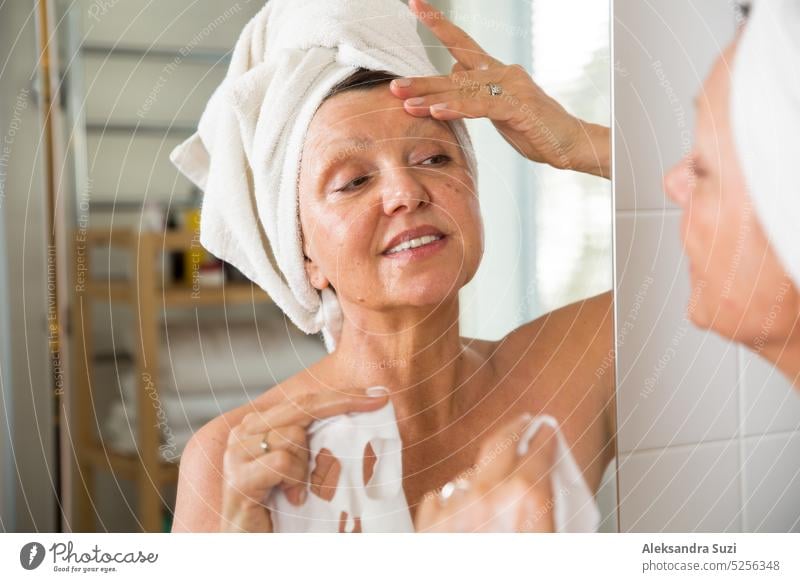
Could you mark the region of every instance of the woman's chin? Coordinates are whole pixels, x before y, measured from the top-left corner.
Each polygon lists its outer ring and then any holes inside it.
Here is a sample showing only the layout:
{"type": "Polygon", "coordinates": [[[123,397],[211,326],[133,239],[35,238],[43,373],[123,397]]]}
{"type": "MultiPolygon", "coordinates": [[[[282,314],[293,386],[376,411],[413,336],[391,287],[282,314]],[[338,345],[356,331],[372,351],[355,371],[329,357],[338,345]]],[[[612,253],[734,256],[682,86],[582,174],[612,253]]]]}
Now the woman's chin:
{"type": "Polygon", "coordinates": [[[462,285],[452,281],[448,284],[440,278],[432,281],[417,280],[406,283],[399,283],[393,287],[392,303],[397,306],[420,307],[434,307],[438,305],[445,304],[457,299],[459,291],[462,285]]]}

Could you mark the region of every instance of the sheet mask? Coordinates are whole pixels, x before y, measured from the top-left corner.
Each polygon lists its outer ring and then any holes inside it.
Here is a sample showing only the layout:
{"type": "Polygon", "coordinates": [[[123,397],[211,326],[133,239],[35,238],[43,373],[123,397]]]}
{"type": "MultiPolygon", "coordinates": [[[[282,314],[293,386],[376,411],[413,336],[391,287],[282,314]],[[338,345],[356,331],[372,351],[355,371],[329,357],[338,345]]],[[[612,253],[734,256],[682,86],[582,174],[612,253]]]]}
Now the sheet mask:
{"type": "Polygon", "coordinates": [[[556,438],[556,453],[554,465],[551,474],[551,485],[553,496],[554,525],[556,532],[571,533],[589,533],[597,531],[601,518],[599,508],[567,443],[559,428],[557,421],[550,415],[540,415],[533,419],[521,437],[517,447],[517,453],[521,456],[528,452],[530,442],[543,425],[547,425],[554,429],[556,438]]]}
{"type": "Polygon", "coordinates": [[[380,409],[370,412],[339,415],[315,422],[308,428],[311,472],[321,449],[328,449],[339,462],[341,469],[333,498],[328,502],[309,490],[306,501],[300,506],[292,505],[279,488],[274,489],[266,504],[271,512],[275,532],[339,532],[343,513],[345,517],[344,532],[414,532],[414,527],[403,488],[402,446],[393,406],[390,402],[380,409]],[[366,444],[371,445],[376,457],[372,475],[368,483],[364,484],[364,464],[366,444]]]}
{"type": "MultiPolygon", "coordinates": [[[[344,532],[352,532],[358,529],[357,519],[362,532],[414,532],[414,526],[402,486],[402,446],[392,403],[376,411],[335,416],[313,423],[309,428],[310,472],[314,467],[317,456],[322,449],[329,449],[342,466],[335,493],[330,502],[309,491],[304,505],[293,506],[279,488],[274,489],[267,502],[276,532],[339,532],[343,511],[346,515],[344,532]],[[364,453],[367,443],[371,444],[377,458],[369,484],[363,482],[364,453]]],[[[554,428],[557,442],[555,462],[551,474],[555,532],[586,533],[597,531],[600,520],[599,508],[554,418],[548,414],[533,418],[517,444],[517,455],[527,454],[530,442],[544,424],[554,428]]],[[[513,532],[515,527],[510,521],[504,531],[513,532]]]]}

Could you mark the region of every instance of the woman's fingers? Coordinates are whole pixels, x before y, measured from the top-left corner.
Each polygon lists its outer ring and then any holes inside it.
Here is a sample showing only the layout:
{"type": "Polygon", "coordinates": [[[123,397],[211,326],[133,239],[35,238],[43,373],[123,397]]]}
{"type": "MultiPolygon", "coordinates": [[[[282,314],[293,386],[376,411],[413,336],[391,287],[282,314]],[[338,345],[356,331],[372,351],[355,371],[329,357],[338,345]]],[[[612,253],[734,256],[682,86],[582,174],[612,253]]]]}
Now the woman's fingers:
{"type": "Polygon", "coordinates": [[[295,458],[299,466],[305,469],[300,483],[281,482],[280,484],[290,502],[296,505],[301,504],[305,499],[304,493],[308,479],[308,469],[309,453],[305,429],[297,425],[273,428],[262,434],[258,433],[252,434],[239,425],[229,434],[228,447],[226,452],[229,461],[236,461],[240,463],[249,463],[257,460],[276,451],[285,451],[295,458]],[[267,443],[268,449],[266,453],[261,445],[265,439],[267,443]]]}
{"type": "Polygon", "coordinates": [[[341,463],[332,453],[329,449],[322,448],[316,458],[314,469],[310,476],[310,489],[312,493],[327,501],[332,500],[335,494],[341,470],[341,463]]]}
{"type": "Polygon", "coordinates": [[[535,484],[541,481],[549,481],[549,477],[555,462],[556,444],[556,433],[551,426],[543,424],[536,431],[535,435],[528,443],[527,451],[520,457],[519,466],[520,474],[535,484]]]}
{"type": "Polygon", "coordinates": [[[225,472],[228,488],[238,495],[248,498],[251,503],[262,504],[271,489],[284,482],[290,485],[303,484],[307,470],[307,463],[302,463],[296,456],[285,450],[277,450],[265,454],[251,461],[244,462],[233,460],[227,450],[224,458],[225,472]]]}
{"type": "Polygon", "coordinates": [[[551,483],[551,474],[556,460],[556,433],[552,427],[543,424],[537,430],[534,436],[528,443],[528,449],[519,461],[517,473],[520,480],[525,486],[519,501],[517,513],[518,517],[516,527],[517,531],[537,532],[554,530],[554,520],[553,511],[555,503],[554,493],[551,483]]]}
{"type": "Polygon", "coordinates": [[[513,116],[514,112],[509,104],[494,97],[484,96],[467,98],[456,92],[437,94],[422,98],[422,103],[418,105],[411,105],[408,99],[405,103],[405,108],[408,113],[417,117],[432,117],[439,120],[445,121],[464,118],[471,119],[484,117],[493,121],[502,122],[508,121],[513,116]]]}
{"type": "Polygon", "coordinates": [[[442,503],[437,496],[429,496],[422,503],[417,512],[415,525],[417,532],[554,532],[553,513],[553,499],[546,489],[534,486],[524,477],[511,477],[489,490],[477,485],[472,489],[442,503]]]}
{"type": "Polygon", "coordinates": [[[516,532],[534,533],[555,532],[554,513],[554,505],[555,501],[551,492],[548,485],[545,489],[535,487],[526,491],[519,504],[517,512],[518,516],[515,529],[516,532]]]}
{"type": "Polygon", "coordinates": [[[391,80],[390,89],[394,95],[404,99],[462,89],[468,90],[473,83],[480,83],[486,71],[481,71],[473,76],[470,71],[453,72],[449,75],[410,77],[391,80]]]}
{"type": "Polygon", "coordinates": [[[435,494],[428,495],[418,509],[416,523],[418,531],[506,532],[517,531],[533,532],[554,530],[553,512],[554,502],[550,476],[555,459],[556,443],[554,430],[549,425],[541,425],[527,443],[523,455],[518,455],[520,440],[530,437],[526,433],[531,425],[531,416],[526,414],[505,425],[483,442],[477,464],[478,469],[465,486],[449,492],[445,499],[435,494]]]}
{"type": "Polygon", "coordinates": [[[454,71],[449,75],[410,77],[391,80],[390,89],[395,96],[404,99],[454,91],[460,92],[465,96],[471,94],[478,96],[484,94],[489,96],[486,84],[494,82],[499,83],[503,82],[504,91],[511,89],[510,85],[514,83],[515,79],[513,75],[517,74],[518,67],[502,66],[485,70],[464,70],[454,71]]]}
{"type": "Polygon", "coordinates": [[[307,477],[308,465],[302,462],[289,452],[279,450],[267,454],[244,465],[244,470],[247,474],[247,478],[252,480],[253,485],[261,486],[267,483],[269,488],[279,484],[289,486],[303,486],[307,477]]]}
{"type": "Polygon", "coordinates": [[[250,413],[243,418],[242,423],[246,430],[254,434],[263,433],[267,430],[282,426],[297,425],[306,428],[315,420],[350,412],[366,412],[379,409],[388,402],[388,394],[374,392],[370,395],[365,392],[355,394],[338,392],[331,390],[315,390],[287,396],[286,400],[266,410],[250,413]]]}
{"type": "Polygon", "coordinates": [[[455,75],[455,74],[463,72],[467,70],[462,64],[456,61],[452,67],[451,70],[451,75],[455,75]]]}
{"type": "Polygon", "coordinates": [[[296,456],[301,461],[308,462],[308,451],[305,431],[302,427],[294,426],[277,427],[261,433],[253,433],[240,426],[230,431],[228,445],[237,445],[230,451],[239,459],[248,462],[266,454],[262,446],[262,441],[266,440],[269,451],[276,450],[285,450],[296,456]]]}
{"type": "Polygon", "coordinates": [[[488,54],[477,42],[462,29],[448,20],[444,14],[423,0],[411,0],[409,5],[419,20],[428,27],[431,31],[450,52],[456,60],[468,69],[477,69],[482,64],[495,64],[500,63],[488,54]]]}
{"type": "Polygon", "coordinates": [[[525,414],[503,426],[482,443],[477,462],[478,469],[475,474],[474,481],[478,487],[490,488],[496,486],[509,477],[517,466],[519,459],[517,455],[517,445],[521,435],[527,427],[531,419],[531,414],[525,414]]]}
{"type": "Polygon", "coordinates": [[[524,93],[524,87],[531,82],[524,70],[515,65],[503,67],[482,71],[463,71],[446,76],[414,77],[392,81],[389,88],[395,96],[402,99],[405,110],[410,114],[419,117],[431,116],[437,119],[444,120],[485,117],[496,123],[503,124],[511,121],[522,114],[521,100],[516,97],[518,93],[524,93]],[[492,95],[489,91],[489,83],[498,83],[502,87],[503,95],[492,95]]]}
{"type": "Polygon", "coordinates": [[[553,508],[552,497],[549,492],[549,479],[547,488],[533,485],[528,479],[516,475],[505,482],[490,494],[487,505],[491,507],[491,518],[483,523],[477,531],[494,532],[554,532],[553,519],[553,508]]]}
{"type": "MultiPolygon", "coordinates": [[[[304,428],[296,425],[290,425],[269,430],[266,434],[266,440],[270,450],[276,450],[285,449],[296,457],[304,470],[301,483],[293,484],[284,481],[281,486],[289,501],[295,505],[303,504],[307,495],[307,485],[309,478],[309,459],[310,453],[308,448],[306,432],[304,428]]],[[[261,444],[259,440],[259,449],[261,449],[261,444]]]]}
{"type": "Polygon", "coordinates": [[[415,530],[418,532],[431,532],[437,516],[440,511],[440,503],[436,492],[430,492],[424,496],[422,501],[416,509],[415,520],[415,530]]]}

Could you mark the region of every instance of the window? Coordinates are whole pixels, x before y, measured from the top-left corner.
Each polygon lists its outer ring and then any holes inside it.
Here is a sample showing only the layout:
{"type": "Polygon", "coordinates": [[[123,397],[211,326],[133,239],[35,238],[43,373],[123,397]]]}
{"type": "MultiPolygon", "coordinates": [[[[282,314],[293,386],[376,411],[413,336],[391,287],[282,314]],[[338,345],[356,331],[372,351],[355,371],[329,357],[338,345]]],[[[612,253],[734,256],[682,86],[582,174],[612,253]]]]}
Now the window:
{"type": "MultiPolygon", "coordinates": [[[[528,247],[535,250],[537,305],[540,314],[580,299],[612,289],[612,211],[610,182],[604,179],[538,165],[531,172],[535,193],[533,213],[535,217],[534,240],[528,247]]],[[[610,125],[610,90],[609,3],[596,0],[533,0],[531,6],[532,74],[535,81],[570,112],[585,120],[606,125],[610,125]]]]}

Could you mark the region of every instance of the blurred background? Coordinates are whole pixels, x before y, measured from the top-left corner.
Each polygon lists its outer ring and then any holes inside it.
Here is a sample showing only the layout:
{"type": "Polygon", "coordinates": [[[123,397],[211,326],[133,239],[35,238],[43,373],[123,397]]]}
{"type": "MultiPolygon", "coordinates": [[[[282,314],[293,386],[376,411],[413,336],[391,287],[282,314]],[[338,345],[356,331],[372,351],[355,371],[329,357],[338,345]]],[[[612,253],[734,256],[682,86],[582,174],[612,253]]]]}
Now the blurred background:
{"type": "MultiPolygon", "coordinates": [[[[232,268],[204,252],[198,243],[198,211],[202,196],[168,162],[169,151],[193,132],[208,97],[224,76],[236,37],[262,2],[106,0],[34,0],[0,4],[0,54],[5,55],[0,74],[0,248],[0,529],[6,531],[169,531],[180,452],[194,431],[212,418],[247,401],[325,354],[320,339],[297,332],[263,293],[232,268]]],[[[522,323],[568,303],[612,289],[612,203],[608,181],[550,169],[522,159],[484,119],[469,122],[480,163],[480,194],[486,229],[486,256],[477,277],[463,292],[462,334],[495,340],[522,323]]],[[[542,87],[575,114],[593,122],[610,124],[609,5],[599,0],[504,0],[492,3],[491,14],[479,0],[439,1],[434,3],[502,62],[523,64],[542,87]]],[[[601,493],[605,531],[615,531],[615,486],[611,469],[601,493]]],[[[450,70],[452,58],[423,30],[432,60],[443,73],[450,70]]]]}

